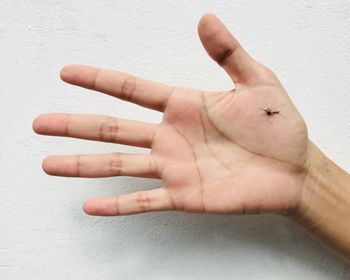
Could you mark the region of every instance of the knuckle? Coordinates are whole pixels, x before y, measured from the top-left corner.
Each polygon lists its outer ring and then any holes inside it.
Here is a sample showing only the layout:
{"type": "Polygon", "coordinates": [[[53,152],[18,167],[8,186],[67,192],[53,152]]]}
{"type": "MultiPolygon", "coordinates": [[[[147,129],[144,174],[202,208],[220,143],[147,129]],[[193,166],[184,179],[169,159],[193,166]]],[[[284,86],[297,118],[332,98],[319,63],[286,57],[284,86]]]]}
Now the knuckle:
{"type": "Polygon", "coordinates": [[[123,164],[122,159],[120,154],[116,154],[112,155],[109,161],[109,170],[112,175],[117,176],[121,175],[122,173],[122,166],[123,164]]]}
{"type": "Polygon", "coordinates": [[[232,56],[237,49],[238,48],[233,48],[229,47],[229,48],[224,46],[222,47],[223,51],[222,51],[215,56],[214,58],[220,66],[226,65],[225,64],[226,62],[229,57],[232,56]]]}
{"type": "Polygon", "coordinates": [[[136,77],[132,76],[128,76],[123,82],[120,93],[120,98],[127,101],[131,100],[133,96],[136,89],[136,77]]]}
{"type": "Polygon", "coordinates": [[[147,192],[139,192],[137,195],[137,199],[136,197],[138,207],[142,210],[140,211],[149,211],[151,207],[150,208],[151,202],[149,196],[145,193],[147,192]]]}
{"type": "Polygon", "coordinates": [[[103,141],[112,142],[114,142],[119,129],[119,125],[118,120],[112,117],[107,117],[101,124],[99,132],[99,139],[103,141]]]}

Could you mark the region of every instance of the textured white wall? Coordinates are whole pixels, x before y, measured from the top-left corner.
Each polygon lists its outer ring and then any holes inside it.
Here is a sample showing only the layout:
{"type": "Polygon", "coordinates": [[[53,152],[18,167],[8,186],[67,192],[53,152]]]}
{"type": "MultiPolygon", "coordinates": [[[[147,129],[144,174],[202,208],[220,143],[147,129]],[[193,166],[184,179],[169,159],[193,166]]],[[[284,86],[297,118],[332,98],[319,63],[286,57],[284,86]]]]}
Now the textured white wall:
{"type": "Polygon", "coordinates": [[[274,215],[240,217],[236,216],[216,216],[175,213],[155,213],[115,218],[95,218],[84,215],[80,208],[85,199],[95,196],[122,193],[159,186],[157,181],[133,178],[87,179],[71,179],[48,177],[41,171],[41,161],[44,156],[54,153],[85,153],[114,151],[135,152],[137,148],[59,138],[50,138],[34,135],[31,129],[32,120],[37,114],[54,111],[101,113],[126,118],[158,122],[162,115],[109,97],[63,84],[58,77],[60,68],[66,63],[87,63],[129,72],[139,76],[167,83],[206,89],[226,89],[231,86],[229,78],[207,57],[196,34],[196,25],[201,15],[208,11],[216,13],[228,26],[253,55],[275,70],[308,123],[311,138],[339,165],[350,172],[350,35],[350,4],[349,0],[329,1],[274,0],[264,1],[95,1],[91,0],[69,1],[28,1],[1,0],[0,5],[0,177],[0,279],[270,279],[350,279],[350,269],[345,263],[328,252],[289,221],[274,215]]]}

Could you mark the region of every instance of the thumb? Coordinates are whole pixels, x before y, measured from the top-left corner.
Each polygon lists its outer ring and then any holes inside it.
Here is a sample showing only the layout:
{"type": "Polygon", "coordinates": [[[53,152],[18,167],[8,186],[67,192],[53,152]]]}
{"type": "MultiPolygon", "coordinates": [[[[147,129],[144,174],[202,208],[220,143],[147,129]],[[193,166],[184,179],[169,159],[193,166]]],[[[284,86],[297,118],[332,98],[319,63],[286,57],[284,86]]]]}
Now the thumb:
{"type": "Polygon", "coordinates": [[[235,83],[254,83],[254,80],[258,77],[257,68],[259,68],[259,64],[252,58],[246,52],[221,21],[213,14],[205,14],[200,20],[198,26],[198,31],[200,39],[209,56],[219,64],[230,76],[235,83]]]}

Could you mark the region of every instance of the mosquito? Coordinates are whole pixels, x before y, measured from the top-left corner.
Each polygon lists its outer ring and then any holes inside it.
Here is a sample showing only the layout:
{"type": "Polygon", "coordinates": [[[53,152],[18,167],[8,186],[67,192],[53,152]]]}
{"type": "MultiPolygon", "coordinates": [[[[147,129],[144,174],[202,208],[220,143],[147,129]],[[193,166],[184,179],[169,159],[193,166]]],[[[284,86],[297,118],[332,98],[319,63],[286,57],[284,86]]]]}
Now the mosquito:
{"type": "Polygon", "coordinates": [[[262,110],[266,113],[268,122],[269,120],[269,118],[280,113],[280,111],[279,111],[268,107],[264,109],[262,108],[259,109],[262,110]]]}

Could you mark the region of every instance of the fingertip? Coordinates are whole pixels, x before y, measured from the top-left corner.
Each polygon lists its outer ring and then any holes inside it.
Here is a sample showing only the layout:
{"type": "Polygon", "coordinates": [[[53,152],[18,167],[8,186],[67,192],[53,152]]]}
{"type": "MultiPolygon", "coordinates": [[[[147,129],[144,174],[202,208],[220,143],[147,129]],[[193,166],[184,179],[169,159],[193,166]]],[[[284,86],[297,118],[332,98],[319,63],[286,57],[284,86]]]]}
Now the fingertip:
{"type": "Polygon", "coordinates": [[[112,213],[110,213],[110,209],[106,206],[107,205],[98,199],[91,199],[86,201],[85,201],[83,205],[83,211],[87,214],[93,216],[112,216],[112,213]]]}
{"type": "Polygon", "coordinates": [[[48,175],[55,176],[74,177],[78,176],[77,175],[74,168],[75,163],[74,158],[74,156],[71,157],[59,155],[50,155],[43,159],[42,166],[43,171],[48,175]]]}
{"type": "Polygon", "coordinates": [[[60,127],[62,122],[65,121],[65,117],[63,114],[55,113],[45,113],[47,114],[42,114],[38,116],[33,120],[32,124],[32,128],[35,133],[43,135],[56,135],[57,132],[56,132],[58,128],[63,129],[60,127]]]}
{"type": "Polygon", "coordinates": [[[199,25],[203,25],[201,24],[205,23],[210,20],[217,20],[218,18],[215,14],[211,13],[208,12],[208,13],[203,14],[200,19],[199,21],[199,25]]]}
{"type": "Polygon", "coordinates": [[[201,41],[203,45],[210,57],[220,64],[220,63],[224,56],[238,48],[239,45],[225,25],[220,21],[216,15],[208,13],[203,15],[199,22],[198,27],[198,33],[201,41]]]}
{"type": "Polygon", "coordinates": [[[43,159],[42,164],[42,169],[45,173],[49,175],[53,175],[54,173],[55,167],[54,160],[54,156],[47,156],[47,157],[43,159]]]}
{"type": "Polygon", "coordinates": [[[77,65],[71,64],[73,65],[67,65],[62,68],[60,72],[60,76],[61,80],[69,83],[71,81],[73,74],[74,76],[75,69],[79,66],[77,65]]]}
{"type": "Polygon", "coordinates": [[[223,24],[221,21],[215,14],[211,13],[205,13],[200,19],[198,23],[198,32],[201,39],[205,39],[206,36],[211,35],[212,35],[213,31],[212,33],[213,26],[214,26],[219,23],[220,24],[224,25],[223,24]]]}
{"type": "Polygon", "coordinates": [[[33,121],[32,124],[32,128],[35,133],[40,134],[41,128],[40,121],[42,118],[42,116],[41,115],[37,116],[33,121]]]}
{"type": "Polygon", "coordinates": [[[209,56],[221,66],[230,76],[234,82],[243,83],[255,83],[257,78],[256,69],[256,62],[242,47],[236,38],[232,34],[222,21],[215,15],[208,12],[207,14],[203,15],[198,24],[198,34],[203,45],[209,56]]]}
{"type": "Polygon", "coordinates": [[[83,205],[82,209],[85,213],[89,215],[93,215],[93,214],[94,210],[93,212],[90,204],[90,201],[85,201],[83,205]]]}
{"type": "Polygon", "coordinates": [[[100,72],[100,68],[95,67],[86,65],[72,64],[73,65],[68,65],[63,67],[60,72],[60,78],[65,82],[70,84],[79,86],[90,89],[93,89],[95,84],[96,78],[99,72],[100,72]]]}
{"type": "Polygon", "coordinates": [[[33,131],[37,133],[38,134],[45,134],[51,131],[54,126],[54,123],[52,123],[52,118],[49,117],[54,116],[59,114],[56,113],[46,113],[44,114],[39,115],[33,120],[32,125],[33,131]]]}

